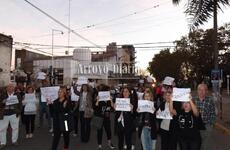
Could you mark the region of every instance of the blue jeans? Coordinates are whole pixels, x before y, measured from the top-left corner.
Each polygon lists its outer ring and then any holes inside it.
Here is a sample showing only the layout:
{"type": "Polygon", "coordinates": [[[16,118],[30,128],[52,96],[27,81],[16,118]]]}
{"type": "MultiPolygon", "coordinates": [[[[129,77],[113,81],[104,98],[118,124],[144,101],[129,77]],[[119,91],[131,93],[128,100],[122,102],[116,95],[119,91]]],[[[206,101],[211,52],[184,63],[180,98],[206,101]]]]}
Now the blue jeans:
{"type": "Polygon", "coordinates": [[[141,140],[143,148],[143,150],[155,150],[156,148],[156,142],[155,138],[154,141],[151,137],[151,129],[148,127],[143,127],[141,135],[141,140]]]}

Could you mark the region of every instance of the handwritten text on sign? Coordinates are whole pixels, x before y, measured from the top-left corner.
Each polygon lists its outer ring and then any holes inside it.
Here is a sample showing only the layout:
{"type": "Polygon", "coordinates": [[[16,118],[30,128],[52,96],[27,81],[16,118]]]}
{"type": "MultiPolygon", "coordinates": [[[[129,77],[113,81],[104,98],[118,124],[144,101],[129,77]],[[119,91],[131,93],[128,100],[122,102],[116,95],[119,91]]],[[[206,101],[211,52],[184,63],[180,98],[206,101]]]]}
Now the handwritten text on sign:
{"type": "Polygon", "coordinates": [[[116,111],[131,111],[130,103],[130,99],[128,98],[116,98],[116,111]]]}
{"type": "Polygon", "coordinates": [[[47,100],[53,101],[57,99],[58,97],[58,92],[60,87],[58,86],[54,86],[52,87],[42,87],[41,90],[41,101],[43,102],[47,102],[47,100]]]}
{"type": "Polygon", "coordinates": [[[154,103],[152,101],[144,100],[138,100],[138,109],[139,113],[144,112],[154,113],[155,109],[154,107],[154,103]]]}
{"type": "Polygon", "coordinates": [[[79,76],[81,77],[78,77],[77,84],[78,85],[88,84],[88,78],[83,76],[79,76]]]}
{"type": "Polygon", "coordinates": [[[13,96],[9,96],[6,101],[6,104],[7,106],[10,105],[18,104],[19,103],[18,99],[16,95],[11,95],[13,96]]]}
{"type": "Polygon", "coordinates": [[[161,119],[170,119],[171,121],[172,117],[170,113],[169,110],[165,109],[167,110],[162,111],[159,109],[156,114],[157,114],[156,117],[156,118],[161,119]]]}
{"type": "Polygon", "coordinates": [[[190,100],[190,96],[191,90],[190,88],[173,88],[173,93],[172,100],[175,101],[184,102],[188,102],[190,100]]]}
{"type": "Polygon", "coordinates": [[[71,87],[71,101],[78,101],[79,100],[79,96],[75,94],[73,87],[71,87]]]}
{"type": "Polygon", "coordinates": [[[110,100],[110,91],[102,91],[98,93],[99,101],[106,101],[110,100]]]}
{"type": "Polygon", "coordinates": [[[36,103],[36,98],[35,94],[25,94],[25,97],[24,102],[27,103],[36,103]]]}

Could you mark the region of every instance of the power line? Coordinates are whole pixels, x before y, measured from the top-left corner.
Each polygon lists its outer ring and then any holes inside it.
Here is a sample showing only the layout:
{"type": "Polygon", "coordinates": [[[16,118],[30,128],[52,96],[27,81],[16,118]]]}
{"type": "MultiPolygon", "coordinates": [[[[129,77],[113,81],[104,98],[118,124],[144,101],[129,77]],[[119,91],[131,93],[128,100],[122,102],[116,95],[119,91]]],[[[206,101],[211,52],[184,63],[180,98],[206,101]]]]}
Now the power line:
{"type": "MultiPolygon", "coordinates": [[[[164,44],[174,44],[174,41],[167,41],[165,42],[152,42],[140,43],[136,43],[122,44],[115,45],[117,46],[120,47],[118,46],[129,45],[149,45],[164,44]]],[[[51,47],[53,45],[46,44],[32,43],[18,42],[16,41],[12,44],[16,45],[35,46],[47,47],[51,47]]],[[[54,45],[54,48],[69,48],[67,47],[72,48],[97,48],[99,47],[91,46],[75,46],[59,45],[54,45]]],[[[105,47],[109,45],[98,45],[101,47],[105,48],[107,48],[105,47]]]]}
{"type": "Polygon", "coordinates": [[[61,22],[50,15],[38,7],[36,6],[32,3],[27,0],[23,0],[39,11],[51,19],[58,24],[65,28],[69,31],[76,35],[82,39],[95,46],[98,48],[102,48],[100,47],[96,44],[88,39],[84,37],[67,26],[61,22]]]}
{"type": "Polygon", "coordinates": [[[123,19],[131,16],[136,15],[140,13],[142,13],[149,10],[159,7],[159,5],[154,5],[154,6],[146,8],[142,10],[131,13],[126,15],[110,19],[100,22],[94,24],[88,25],[84,27],[76,29],[76,30],[83,29],[87,29],[97,26],[111,22],[123,19]]]}

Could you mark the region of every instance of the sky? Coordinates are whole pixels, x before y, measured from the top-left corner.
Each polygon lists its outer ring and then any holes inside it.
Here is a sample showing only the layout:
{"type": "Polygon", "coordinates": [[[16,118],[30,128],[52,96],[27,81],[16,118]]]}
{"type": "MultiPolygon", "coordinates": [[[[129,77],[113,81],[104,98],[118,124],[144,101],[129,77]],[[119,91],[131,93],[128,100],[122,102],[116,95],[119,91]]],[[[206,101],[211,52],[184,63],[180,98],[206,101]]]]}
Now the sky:
{"type": "MultiPolygon", "coordinates": [[[[187,34],[189,30],[187,17],[184,13],[185,7],[185,0],[178,6],[173,5],[171,0],[70,0],[71,5],[70,14],[70,27],[78,33],[89,40],[98,45],[107,45],[112,42],[119,44],[147,43],[162,42],[171,42],[179,39],[183,36],[187,34]],[[86,27],[90,25],[90,29],[86,27]]],[[[57,32],[54,37],[54,44],[61,45],[68,45],[68,30],[59,25],[46,16],[35,9],[23,0],[0,0],[0,32],[12,36],[15,42],[38,43],[51,45],[52,38],[51,33],[53,28],[64,32],[63,35],[57,32]]],[[[64,24],[68,26],[69,0],[28,0],[64,24]]],[[[148,49],[136,49],[137,63],[137,67],[144,69],[148,66],[148,62],[153,58],[155,54],[159,53],[162,48],[148,49]]],[[[222,7],[224,11],[220,11],[218,15],[218,22],[219,26],[224,24],[230,22],[230,7],[222,7]]],[[[79,46],[90,46],[92,45],[73,34],[70,34],[70,45],[79,46]]],[[[65,49],[54,49],[54,55],[64,55],[65,49]]],[[[212,18],[204,25],[200,27],[206,29],[212,27],[212,18]]],[[[51,46],[46,49],[39,49],[44,51],[51,52],[51,46]]],[[[170,46],[173,44],[164,44],[164,46],[170,46]]],[[[24,48],[21,46],[15,46],[15,48],[24,48]]],[[[153,46],[163,46],[158,44],[153,46]]],[[[74,50],[71,48],[70,52],[74,50]]]]}

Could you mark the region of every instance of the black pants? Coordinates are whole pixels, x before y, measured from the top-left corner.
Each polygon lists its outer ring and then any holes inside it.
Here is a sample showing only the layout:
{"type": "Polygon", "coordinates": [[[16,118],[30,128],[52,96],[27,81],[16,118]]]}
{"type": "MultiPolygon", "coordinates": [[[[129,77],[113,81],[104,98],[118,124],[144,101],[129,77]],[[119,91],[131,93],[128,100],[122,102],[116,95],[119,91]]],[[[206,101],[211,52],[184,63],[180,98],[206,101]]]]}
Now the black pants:
{"type": "Polygon", "coordinates": [[[111,123],[110,118],[104,118],[102,128],[97,130],[97,139],[98,145],[101,145],[102,143],[103,130],[103,126],[104,128],[107,136],[107,140],[111,140],[111,123]]]}
{"type": "Polygon", "coordinates": [[[91,128],[90,121],[91,123],[91,118],[85,118],[84,116],[84,112],[81,111],[80,113],[80,117],[81,131],[81,141],[85,143],[86,143],[88,142],[90,138],[91,128]]]}
{"type": "Polygon", "coordinates": [[[24,119],[25,126],[26,130],[26,134],[31,134],[29,133],[33,134],[34,130],[35,122],[35,115],[23,115],[24,119]]]}
{"type": "Polygon", "coordinates": [[[69,137],[69,132],[65,132],[57,131],[53,130],[55,131],[52,133],[54,133],[52,145],[52,150],[57,150],[57,149],[61,135],[62,134],[63,134],[64,142],[64,149],[68,149],[69,145],[70,138],[69,137]]]}
{"type": "Polygon", "coordinates": [[[177,144],[178,140],[177,142],[177,137],[175,133],[161,129],[160,131],[161,137],[161,150],[177,150],[177,144]]]}
{"type": "Polygon", "coordinates": [[[201,142],[200,138],[194,139],[195,140],[190,139],[186,139],[182,138],[180,140],[180,146],[181,150],[200,150],[201,142]]]}
{"type": "Polygon", "coordinates": [[[127,150],[131,150],[132,144],[131,142],[132,138],[132,129],[128,129],[123,127],[121,123],[118,123],[117,133],[118,137],[118,146],[119,150],[123,150],[124,145],[124,141],[125,141],[127,146],[127,150]]]}
{"type": "Polygon", "coordinates": [[[75,115],[74,116],[73,120],[74,118],[74,133],[77,134],[78,134],[78,120],[79,116],[75,115]]]}

